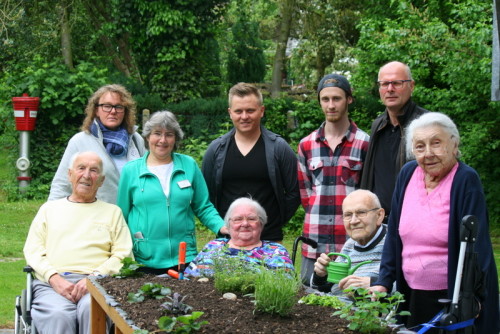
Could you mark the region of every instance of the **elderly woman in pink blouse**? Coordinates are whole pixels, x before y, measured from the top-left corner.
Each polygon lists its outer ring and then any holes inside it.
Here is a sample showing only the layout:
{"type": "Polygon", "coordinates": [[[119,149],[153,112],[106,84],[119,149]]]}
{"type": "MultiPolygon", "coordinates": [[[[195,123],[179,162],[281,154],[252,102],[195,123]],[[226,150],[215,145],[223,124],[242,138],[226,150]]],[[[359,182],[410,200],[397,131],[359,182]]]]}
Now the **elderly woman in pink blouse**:
{"type": "MultiPolygon", "coordinates": [[[[413,121],[406,130],[406,145],[409,158],[417,158],[404,166],[399,175],[393,196],[386,240],[383,251],[378,281],[371,287],[372,291],[390,291],[395,280],[397,290],[405,295],[405,303],[401,309],[411,312],[410,316],[402,319],[408,329],[430,321],[444,306],[437,301],[441,298],[452,299],[460,246],[460,222],[465,215],[474,215],[479,219],[478,233],[474,251],[478,253],[478,264],[484,276],[483,284],[486,288],[483,294],[478,294],[478,316],[474,324],[477,333],[498,333],[500,328],[497,270],[494,260],[491,241],[489,235],[489,224],[485,198],[480,179],[475,170],[459,160],[460,154],[459,149],[460,137],[456,126],[450,118],[442,113],[430,112],[413,121]]],[[[437,329],[432,329],[426,333],[438,333],[437,329]]]]}

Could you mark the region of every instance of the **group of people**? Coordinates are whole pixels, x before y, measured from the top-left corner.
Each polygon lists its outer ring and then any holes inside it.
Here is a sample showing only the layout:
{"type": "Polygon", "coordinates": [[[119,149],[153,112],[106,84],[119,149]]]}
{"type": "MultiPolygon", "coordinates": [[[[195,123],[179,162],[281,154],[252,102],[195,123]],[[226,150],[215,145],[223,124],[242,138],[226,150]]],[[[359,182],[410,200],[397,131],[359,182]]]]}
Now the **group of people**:
{"type": "Polygon", "coordinates": [[[476,171],[459,160],[460,137],[456,126],[448,116],[420,108],[411,98],[415,85],[408,65],[391,61],[380,68],[377,84],[385,110],[373,123],[370,136],[359,128],[349,116],[348,108],[354,99],[349,81],[343,75],[329,74],[322,78],[317,87],[318,100],[326,119],[319,128],[300,141],[297,155],[281,136],[270,131],[261,124],[265,109],[261,92],[252,84],[238,83],[229,90],[228,112],[235,128],[211,143],[204,155],[201,170],[191,157],[176,152],[184,134],[174,115],[168,111],[155,112],[145,125],[141,136],[135,132],[135,103],[127,90],[118,84],[101,87],[89,100],[82,130],[70,140],[52,183],[48,202],[41,207],[31,226],[24,250],[27,261],[36,272],[32,312],[33,320],[40,333],[88,333],[89,299],[85,284],[85,276],[116,274],[124,257],[131,256],[145,266],[140,269],[153,274],[164,274],[170,269],[177,269],[179,242],[186,241],[186,275],[212,275],[214,262],[220,255],[243,258],[249,263],[294,270],[287,249],[282,245],[283,227],[293,216],[301,202],[305,211],[303,235],[317,242],[317,248],[302,244],[301,278],[304,284],[320,291],[336,294],[351,286],[389,292],[395,289],[405,294],[405,309],[412,313],[402,320],[408,328],[427,322],[443,307],[437,299],[452,297],[458,261],[460,220],[467,215],[475,215],[479,222],[478,237],[475,246],[485,288],[478,298],[480,312],[474,324],[479,333],[498,333],[500,326],[497,274],[488,228],[488,217],[482,185],[476,171]],[[336,284],[327,281],[327,266],[332,261],[346,261],[343,257],[329,258],[329,252],[340,252],[350,257],[353,266],[364,261],[372,261],[336,284]],[[195,218],[218,236],[198,253],[196,246],[195,218]]]}

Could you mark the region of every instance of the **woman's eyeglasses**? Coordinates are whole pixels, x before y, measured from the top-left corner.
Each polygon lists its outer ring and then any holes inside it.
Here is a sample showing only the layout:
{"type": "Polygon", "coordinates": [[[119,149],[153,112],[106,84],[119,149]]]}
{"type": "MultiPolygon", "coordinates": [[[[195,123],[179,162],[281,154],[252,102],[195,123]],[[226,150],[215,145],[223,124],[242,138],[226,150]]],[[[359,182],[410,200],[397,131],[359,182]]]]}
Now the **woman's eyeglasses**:
{"type": "Polygon", "coordinates": [[[101,107],[102,111],[109,113],[110,113],[114,108],[116,113],[124,113],[125,109],[125,107],[121,105],[102,104],[99,104],[96,106],[101,107]]]}

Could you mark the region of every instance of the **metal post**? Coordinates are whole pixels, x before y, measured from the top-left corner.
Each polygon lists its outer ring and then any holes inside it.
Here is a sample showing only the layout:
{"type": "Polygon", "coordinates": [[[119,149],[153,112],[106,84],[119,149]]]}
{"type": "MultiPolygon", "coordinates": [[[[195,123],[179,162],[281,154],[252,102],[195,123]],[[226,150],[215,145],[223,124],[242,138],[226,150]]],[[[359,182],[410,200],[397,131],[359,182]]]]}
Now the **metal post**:
{"type": "Polygon", "coordinates": [[[30,184],[31,178],[29,175],[29,166],[30,168],[29,153],[30,131],[20,131],[19,138],[19,158],[16,163],[16,167],[17,167],[19,171],[19,175],[17,178],[19,182],[19,190],[21,193],[25,193],[30,184]]]}

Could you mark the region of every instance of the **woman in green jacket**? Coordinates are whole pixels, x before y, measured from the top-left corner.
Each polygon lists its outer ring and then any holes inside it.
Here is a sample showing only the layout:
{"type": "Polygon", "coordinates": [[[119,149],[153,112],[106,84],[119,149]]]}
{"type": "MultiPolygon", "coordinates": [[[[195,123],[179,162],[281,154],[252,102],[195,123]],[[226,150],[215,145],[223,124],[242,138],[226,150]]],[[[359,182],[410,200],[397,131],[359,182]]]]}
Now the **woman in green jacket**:
{"type": "Polygon", "coordinates": [[[119,184],[117,204],[122,210],[129,227],[133,241],[133,251],[136,261],[144,265],[143,271],[156,274],[166,273],[167,269],[177,269],[179,243],[183,241],[187,243],[186,262],[189,263],[197,254],[194,216],[198,217],[203,224],[215,233],[227,233],[224,222],[210,202],[207,187],[201,171],[193,158],[174,152],[183,137],[183,133],[174,115],[168,111],[160,111],[153,114],[149,121],[145,124],[143,134],[149,151],[141,158],[126,164],[122,171],[119,184]]]}

